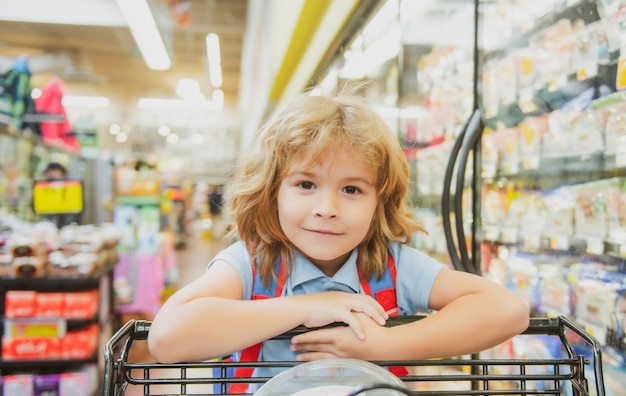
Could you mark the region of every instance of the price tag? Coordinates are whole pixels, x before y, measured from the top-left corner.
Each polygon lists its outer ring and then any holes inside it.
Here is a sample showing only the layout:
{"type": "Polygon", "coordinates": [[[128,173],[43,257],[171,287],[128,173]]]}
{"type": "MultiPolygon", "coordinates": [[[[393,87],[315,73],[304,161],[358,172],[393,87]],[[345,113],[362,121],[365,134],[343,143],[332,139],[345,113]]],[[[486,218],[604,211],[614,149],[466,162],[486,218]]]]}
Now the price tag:
{"type": "Polygon", "coordinates": [[[26,319],[6,319],[4,324],[5,326],[5,337],[10,338],[19,338],[42,337],[58,338],[63,337],[66,333],[66,320],[57,319],[24,318],[26,319]]]}
{"type": "Polygon", "coordinates": [[[541,248],[541,236],[539,235],[525,235],[523,239],[524,247],[527,249],[537,250],[541,248]]]}
{"type": "Polygon", "coordinates": [[[538,169],[539,167],[539,157],[533,157],[531,158],[525,158],[522,160],[523,168],[528,170],[529,169],[538,169]]]}
{"type": "Polygon", "coordinates": [[[83,187],[82,182],[75,180],[55,180],[53,181],[36,181],[33,188],[33,202],[35,212],[39,214],[55,214],[78,213],[82,212],[83,208],[83,187]]]}
{"type": "Polygon", "coordinates": [[[506,160],[508,161],[503,161],[503,169],[505,174],[510,175],[514,175],[519,173],[519,164],[517,161],[511,160],[506,160]]]}
{"type": "Polygon", "coordinates": [[[569,237],[565,236],[551,236],[549,240],[550,244],[550,247],[555,250],[568,250],[570,247],[569,237]]]}
{"type": "Polygon", "coordinates": [[[604,242],[602,238],[587,238],[587,241],[586,252],[590,254],[602,255],[605,251],[604,246],[604,242]]]}
{"type": "Polygon", "coordinates": [[[551,79],[548,83],[548,91],[550,92],[554,92],[558,90],[561,87],[567,84],[567,79],[568,79],[567,75],[562,75],[558,77],[551,79]]]}

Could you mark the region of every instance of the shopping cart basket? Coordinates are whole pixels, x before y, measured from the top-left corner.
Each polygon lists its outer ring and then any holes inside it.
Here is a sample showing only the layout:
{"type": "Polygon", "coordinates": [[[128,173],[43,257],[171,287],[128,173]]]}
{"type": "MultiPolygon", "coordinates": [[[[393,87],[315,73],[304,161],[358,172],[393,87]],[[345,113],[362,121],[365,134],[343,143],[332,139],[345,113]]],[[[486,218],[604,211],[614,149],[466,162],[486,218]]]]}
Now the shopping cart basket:
{"type": "MultiPolygon", "coordinates": [[[[531,318],[529,328],[520,337],[545,336],[558,342],[561,356],[554,358],[480,358],[478,354],[465,358],[406,361],[380,361],[372,362],[384,367],[406,366],[410,374],[400,377],[414,395],[542,395],[605,396],[602,367],[601,347],[598,341],[569,319],[564,317],[551,318],[531,318]]],[[[232,370],[241,367],[267,367],[287,369],[301,363],[293,361],[283,362],[248,362],[214,361],[171,364],[128,362],[128,355],[134,343],[146,340],[150,329],[151,321],[131,320],[121,327],[105,345],[104,396],[124,395],[129,384],[141,386],[143,395],[194,395],[217,394],[226,395],[229,385],[234,383],[263,384],[271,379],[267,377],[243,378],[232,378],[232,370]]],[[[401,316],[389,319],[388,325],[392,326],[417,319],[413,316],[401,316]]],[[[284,339],[309,329],[299,327],[278,337],[284,339]]]]}

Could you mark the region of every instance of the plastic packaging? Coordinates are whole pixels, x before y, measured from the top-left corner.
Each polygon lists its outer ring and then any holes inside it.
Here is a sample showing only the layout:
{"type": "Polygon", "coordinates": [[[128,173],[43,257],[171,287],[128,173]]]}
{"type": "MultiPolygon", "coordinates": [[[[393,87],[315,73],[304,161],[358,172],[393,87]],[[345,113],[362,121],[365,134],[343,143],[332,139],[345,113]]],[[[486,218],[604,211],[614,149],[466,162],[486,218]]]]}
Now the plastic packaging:
{"type": "MultiPolygon", "coordinates": [[[[407,389],[404,383],[397,377],[381,367],[372,363],[355,359],[339,358],[333,358],[308,362],[293,367],[274,377],[255,392],[254,396],[275,396],[279,395],[302,396],[315,396],[319,395],[332,396],[345,396],[358,387],[371,384],[384,383],[407,389]]],[[[387,389],[382,389],[364,392],[363,395],[398,395],[403,394],[398,391],[387,389]]]]}

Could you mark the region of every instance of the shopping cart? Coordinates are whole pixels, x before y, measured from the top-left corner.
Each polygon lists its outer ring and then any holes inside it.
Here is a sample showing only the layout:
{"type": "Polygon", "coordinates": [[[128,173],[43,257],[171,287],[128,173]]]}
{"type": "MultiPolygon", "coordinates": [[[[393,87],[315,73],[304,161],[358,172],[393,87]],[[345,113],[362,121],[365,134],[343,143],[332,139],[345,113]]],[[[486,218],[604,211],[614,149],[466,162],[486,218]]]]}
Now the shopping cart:
{"type": "MultiPolygon", "coordinates": [[[[561,357],[553,358],[483,358],[476,354],[465,358],[406,361],[381,361],[371,362],[383,367],[405,366],[410,374],[400,377],[412,395],[537,395],[605,396],[602,367],[601,347],[598,341],[569,319],[564,317],[551,318],[531,318],[529,328],[520,337],[547,337],[558,343],[561,357]]],[[[233,369],[241,367],[267,367],[289,369],[302,362],[248,362],[214,361],[173,364],[147,363],[132,363],[127,360],[134,343],[146,341],[151,323],[147,321],[131,320],[121,327],[105,345],[104,396],[124,395],[129,384],[141,386],[143,395],[194,395],[217,394],[226,395],[229,385],[234,383],[263,384],[272,379],[268,377],[244,378],[232,378],[233,369]]],[[[405,323],[420,317],[401,316],[388,320],[389,326],[405,323]]],[[[285,339],[308,329],[299,327],[276,338],[285,339]]]]}

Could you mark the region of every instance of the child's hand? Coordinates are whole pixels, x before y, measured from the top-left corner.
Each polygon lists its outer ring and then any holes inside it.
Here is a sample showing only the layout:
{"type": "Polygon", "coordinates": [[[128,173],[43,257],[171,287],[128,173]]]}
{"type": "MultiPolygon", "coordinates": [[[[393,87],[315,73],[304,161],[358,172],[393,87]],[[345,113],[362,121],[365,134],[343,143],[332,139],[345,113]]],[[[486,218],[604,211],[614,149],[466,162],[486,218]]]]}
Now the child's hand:
{"type": "Polygon", "coordinates": [[[381,305],[371,297],[367,295],[334,291],[332,292],[325,292],[302,295],[295,297],[307,301],[303,308],[307,316],[303,324],[305,327],[319,327],[336,322],[342,322],[347,324],[361,341],[365,338],[365,334],[363,330],[363,326],[356,316],[358,312],[366,315],[380,325],[384,325],[388,316],[381,305]]]}
{"type": "Polygon", "coordinates": [[[369,317],[363,314],[354,314],[367,335],[367,340],[363,340],[356,337],[353,331],[347,327],[334,327],[317,330],[298,335],[292,338],[291,342],[290,350],[297,353],[296,359],[300,361],[309,361],[337,357],[363,359],[367,359],[371,357],[371,350],[377,349],[375,340],[379,339],[378,335],[386,329],[375,322],[369,317]]]}

